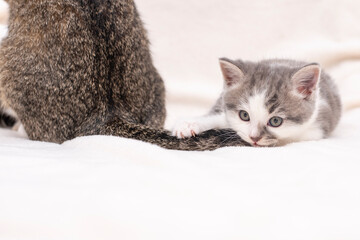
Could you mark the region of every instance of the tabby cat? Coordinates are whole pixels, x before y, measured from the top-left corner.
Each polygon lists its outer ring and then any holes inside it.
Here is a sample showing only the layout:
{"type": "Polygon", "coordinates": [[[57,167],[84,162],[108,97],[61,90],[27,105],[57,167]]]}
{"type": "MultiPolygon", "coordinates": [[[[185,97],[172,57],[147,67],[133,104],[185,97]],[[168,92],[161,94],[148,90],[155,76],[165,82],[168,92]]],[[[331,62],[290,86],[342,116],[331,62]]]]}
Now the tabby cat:
{"type": "Polygon", "coordinates": [[[232,130],[211,130],[191,139],[179,139],[170,135],[163,127],[165,116],[165,91],[163,82],[152,62],[147,36],[133,0],[7,0],[10,7],[9,28],[8,36],[2,41],[0,51],[0,100],[4,108],[14,110],[30,139],[60,143],[80,136],[91,135],[111,135],[132,138],[156,144],[164,148],[186,150],[210,150],[225,146],[242,146],[247,144],[232,130]]]}

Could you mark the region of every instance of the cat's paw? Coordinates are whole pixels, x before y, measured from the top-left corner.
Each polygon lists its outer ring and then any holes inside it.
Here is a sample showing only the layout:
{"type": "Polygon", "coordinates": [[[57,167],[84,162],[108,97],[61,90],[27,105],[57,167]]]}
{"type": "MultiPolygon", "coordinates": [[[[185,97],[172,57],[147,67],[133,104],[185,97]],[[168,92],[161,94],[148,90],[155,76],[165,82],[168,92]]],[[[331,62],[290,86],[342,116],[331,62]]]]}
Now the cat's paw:
{"type": "Polygon", "coordinates": [[[200,124],[194,121],[178,121],[180,122],[176,123],[172,131],[172,135],[177,137],[178,138],[183,138],[194,137],[201,132],[200,125],[200,124]]]}

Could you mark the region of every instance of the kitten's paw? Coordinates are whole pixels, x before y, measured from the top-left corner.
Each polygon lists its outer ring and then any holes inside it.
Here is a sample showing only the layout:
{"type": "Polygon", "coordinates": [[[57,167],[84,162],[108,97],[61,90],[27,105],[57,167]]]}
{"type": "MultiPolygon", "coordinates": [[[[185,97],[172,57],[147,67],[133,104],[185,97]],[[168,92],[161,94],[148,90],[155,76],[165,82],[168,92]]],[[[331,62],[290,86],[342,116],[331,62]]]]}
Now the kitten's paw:
{"type": "Polygon", "coordinates": [[[183,138],[194,137],[201,132],[200,128],[200,124],[196,122],[186,121],[181,121],[176,124],[175,125],[172,132],[172,135],[177,137],[178,138],[183,138]]]}

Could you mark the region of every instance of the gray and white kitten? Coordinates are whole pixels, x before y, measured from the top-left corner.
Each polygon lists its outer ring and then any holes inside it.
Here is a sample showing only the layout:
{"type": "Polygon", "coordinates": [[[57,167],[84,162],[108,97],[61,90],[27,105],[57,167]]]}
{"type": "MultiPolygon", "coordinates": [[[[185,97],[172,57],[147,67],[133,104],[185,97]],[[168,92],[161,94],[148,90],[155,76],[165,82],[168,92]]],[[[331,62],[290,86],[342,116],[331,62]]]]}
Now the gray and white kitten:
{"type": "Polygon", "coordinates": [[[341,115],[341,103],[337,88],[330,76],[322,72],[318,63],[307,63],[290,60],[281,60],[275,59],[262,61],[257,63],[238,60],[234,61],[224,58],[219,60],[224,80],[224,88],[222,94],[208,115],[188,121],[178,121],[173,130],[173,134],[179,138],[190,137],[212,128],[230,128],[236,131],[241,138],[254,146],[278,146],[292,142],[308,140],[317,140],[329,136],[338,123],[341,115]]]}

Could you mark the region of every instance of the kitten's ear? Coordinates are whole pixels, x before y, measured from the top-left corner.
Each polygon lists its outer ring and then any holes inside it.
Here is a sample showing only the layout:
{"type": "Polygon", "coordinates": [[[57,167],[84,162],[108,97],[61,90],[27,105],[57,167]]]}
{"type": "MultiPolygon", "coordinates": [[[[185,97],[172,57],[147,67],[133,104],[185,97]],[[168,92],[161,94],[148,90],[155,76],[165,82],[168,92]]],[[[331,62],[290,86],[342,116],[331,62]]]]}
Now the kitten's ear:
{"type": "Polygon", "coordinates": [[[240,83],[244,76],[244,74],[240,69],[240,68],[226,59],[220,59],[219,61],[220,65],[224,80],[225,80],[225,87],[231,87],[236,85],[240,83]]]}
{"type": "Polygon", "coordinates": [[[302,68],[295,73],[292,77],[292,81],[294,85],[294,87],[295,95],[299,96],[305,99],[312,95],[312,94],[316,89],[320,80],[321,73],[321,69],[320,65],[316,63],[312,63],[312,64],[307,65],[302,68]]]}

